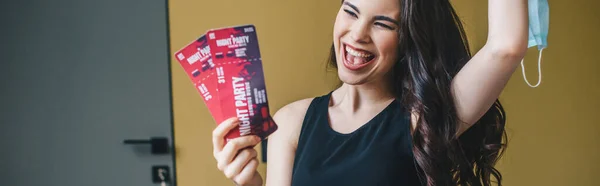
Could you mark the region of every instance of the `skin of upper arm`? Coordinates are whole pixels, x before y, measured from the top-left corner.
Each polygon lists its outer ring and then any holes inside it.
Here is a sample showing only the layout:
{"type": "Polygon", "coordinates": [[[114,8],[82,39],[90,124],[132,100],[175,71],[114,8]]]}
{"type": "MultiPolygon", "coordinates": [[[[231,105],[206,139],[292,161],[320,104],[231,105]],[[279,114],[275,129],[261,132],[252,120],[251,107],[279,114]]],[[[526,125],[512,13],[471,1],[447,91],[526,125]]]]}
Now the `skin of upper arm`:
{"type": "Polygon", "coordinates": [[[298,144],[298,140],[301,130],[305,114],[313,98],[308,98],[291,103],[278,110],[273,117],[279,129],[269,136],[268,141],[267,157],[268,157],[267,167],[266,184],[268,186],[287,186],[291,185],[292,177],[292,172],[296,149],[298,144]]]}
{"type": "MultiPolygon", "coordinates": [[[[483,47],[460,71],[453,80],[451,86],[458,118],[457,135],[460,136],[482,117],[489,109],[500,95],[523,55],[522,53],[496,55],[495,51],[491,51],[490,47],[483,47]]],[[[419,114],[412,111],[411,118],[411,123],[414,130],[418,124],[419,114]]]]}
{"type": "Polygon", "coordinates": [[[489,25],[488,38],[487,42],[481,50],[476,53],[454,78],[451,86],[455,100],[456,107],[459,120],[459,134],[465,131],[481,118],[499,96],[513,73],[524,56],[527,49],[528,33],[527,1],[523,0],[508,0],[490,1],[488,7],[488,19],[489,25]]]}

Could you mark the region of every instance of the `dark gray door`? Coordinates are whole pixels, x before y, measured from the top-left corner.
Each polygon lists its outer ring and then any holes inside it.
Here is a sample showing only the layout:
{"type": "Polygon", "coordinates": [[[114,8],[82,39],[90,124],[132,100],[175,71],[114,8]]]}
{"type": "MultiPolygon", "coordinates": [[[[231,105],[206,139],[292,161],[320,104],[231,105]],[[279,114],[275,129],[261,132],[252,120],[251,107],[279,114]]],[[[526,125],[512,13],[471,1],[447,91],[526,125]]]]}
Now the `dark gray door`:
{"type": "Polygon", "coordinates": [[[0,2],[0,63],[0,186],[144,186],[159,185],[152,182],[150,169],[154,165],[166,165],[170,167],[171,179],[173,175],[173,154],[155,155],[150,152],[150,145],[124,145],[123,139],[149,139],[153,137],[166,137],[172,143],[172,116],[171,112],[167,14],[165,0],[15,0],[0,2]]]}

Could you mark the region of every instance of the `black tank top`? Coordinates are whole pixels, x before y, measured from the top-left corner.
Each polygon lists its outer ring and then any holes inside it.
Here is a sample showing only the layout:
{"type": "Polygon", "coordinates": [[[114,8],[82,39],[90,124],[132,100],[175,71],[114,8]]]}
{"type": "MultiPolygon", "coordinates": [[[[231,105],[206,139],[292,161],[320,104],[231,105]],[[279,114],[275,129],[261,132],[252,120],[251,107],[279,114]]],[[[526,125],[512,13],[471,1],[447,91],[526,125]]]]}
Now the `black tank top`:
{"type": "Polygon", "coordinates": [[[351,133],[343,134],[335,131],[330,127],[328,117],[328,106],[330,101],[331,93],[315,98],[310,104],[303,122],[295,158],[292,179],[292,186],[386,186],[390,185],[407,186],[419,185],[419,180],[417,175],[411,147],[410,123],[410,115],[404,111],[398,101],[394,101],[367,123],[351,133]]]}

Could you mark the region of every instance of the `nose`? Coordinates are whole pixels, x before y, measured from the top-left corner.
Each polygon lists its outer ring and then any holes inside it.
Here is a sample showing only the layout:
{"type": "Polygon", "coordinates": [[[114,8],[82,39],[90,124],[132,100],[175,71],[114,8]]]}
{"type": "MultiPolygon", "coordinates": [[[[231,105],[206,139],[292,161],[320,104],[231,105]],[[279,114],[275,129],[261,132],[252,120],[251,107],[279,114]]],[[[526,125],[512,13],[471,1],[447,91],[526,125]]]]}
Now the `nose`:
{"type": "Polygon", "coordinates": [[[371,39],[369,33],[369,24],[365,21],[356,21],[352,26],[350,32],[350,36],[355,42],[360,43],[367,43],[371,42],[371,39]]]}

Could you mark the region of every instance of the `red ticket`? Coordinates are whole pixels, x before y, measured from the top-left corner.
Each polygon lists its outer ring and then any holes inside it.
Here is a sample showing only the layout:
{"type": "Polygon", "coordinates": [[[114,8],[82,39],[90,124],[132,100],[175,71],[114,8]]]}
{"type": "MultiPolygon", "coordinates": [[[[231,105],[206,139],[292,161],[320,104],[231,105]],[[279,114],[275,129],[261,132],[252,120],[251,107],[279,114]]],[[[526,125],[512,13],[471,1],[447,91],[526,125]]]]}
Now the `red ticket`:
{"type": "Polygon", "coordinates": [[[219,93],[220,106],[222,117],[217,123],[231,117],[237,117],[241,122],[237,128],[229,133],[225,138],[232,139],[240,136],[251,135],[256,135],[264,139],[277,130],[277,126],[270,115],[261,57],[259,49],[256,28],[252,25],[245,25],[235,27],[214,29],[207,32],[210,49],[216,68],[215,70],[217,75],[216,80],[219,93]]]}
{"type": "Polygon", "coordinates": [[[211,56],[210,49],[207,39],[204,35],[199,38],[177,52],[175,54],[176,59],[177,59],[202,97],[214,120],[219,122],[222,121],[220,105],[218,94],[218,90],[215,69],[215,65],[211,56]]]}

